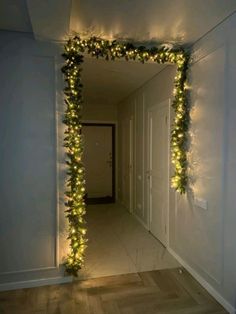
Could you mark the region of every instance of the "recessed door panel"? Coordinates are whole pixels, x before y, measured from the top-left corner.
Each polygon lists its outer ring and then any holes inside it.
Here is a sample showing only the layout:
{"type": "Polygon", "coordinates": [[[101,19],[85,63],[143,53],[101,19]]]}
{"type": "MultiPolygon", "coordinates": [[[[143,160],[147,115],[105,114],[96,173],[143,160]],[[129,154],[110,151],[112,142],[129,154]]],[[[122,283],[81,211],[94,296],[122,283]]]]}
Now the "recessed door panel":
{"type": "Polygon", "coordinates": [[[148,113],[149,142],[148,155],[149,164],[148,175],[148,194],[150,218],[150,230],[156,238],[158,238],[166,247],[167,243],[167,223],[168,201],[168,164],[169,158],[168,154],[169,136],[168,137],[169,114],[168,101],[166,104],[162,104],[151,108],[148,113]]]}

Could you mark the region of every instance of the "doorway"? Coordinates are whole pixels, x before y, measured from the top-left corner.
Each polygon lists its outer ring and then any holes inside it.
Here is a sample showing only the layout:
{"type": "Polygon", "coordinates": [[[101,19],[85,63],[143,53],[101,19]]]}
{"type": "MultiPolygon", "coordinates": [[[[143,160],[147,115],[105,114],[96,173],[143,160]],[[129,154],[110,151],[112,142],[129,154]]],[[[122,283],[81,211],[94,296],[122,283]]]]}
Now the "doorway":
{"type": "Polygon", "coordinates": [[[82,133],[84,137],[84,147],[83,160],[86,171],[85,177],[86,183],[86,200],[87,204],[102,204],[115,202],[115,124],[91,123],[82,123],[82,133]]]}
{"type": "Polygon", "coordinates": [[[168,222],[169,200],[169,122],[170,102],[167,100],[150,108],[148,111],[148,164],[147,177],[148,181],[147,188],[147,196],[149,212],[149,230],[166,248],[168,244],[168,222]]]}

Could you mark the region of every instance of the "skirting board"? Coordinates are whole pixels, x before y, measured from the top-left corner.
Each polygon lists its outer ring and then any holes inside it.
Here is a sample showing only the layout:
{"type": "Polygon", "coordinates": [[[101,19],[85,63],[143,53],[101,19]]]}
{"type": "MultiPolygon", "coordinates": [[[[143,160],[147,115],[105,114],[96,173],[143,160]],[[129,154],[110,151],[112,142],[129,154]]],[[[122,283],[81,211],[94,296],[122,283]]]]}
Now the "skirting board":
{"type": "Polygon", "coordinates": [[[209,284],[206,280],[202,277],[186,262],[172,249],[171,248],[167,248],[167,249],[172,256],[192,275],[208,292],[210,294],[227,310],[230,314],[236,314],[236,309],[226,300],[209,284]]]}
{"type": "Polygon", "coordinates": [[[132,213],[135,218],[139,223],[143,225],[144,228],[148,231],[149,231],[148,228],[147,224],[134,212],[132,213]]]}
{"type": "Polygon", "coordinates": [[[72,276],[68,276],[64,277],[54,277],[45,279],[41,279],[25,281],[14,282],[8,283],[0,284],[0,291],[6,291],[20,289],[26,288],[30,288],[42,286],[60,284],[65,283],[69,283],[73,281],[73,280],[72,276]]]}
{"type": "Polygon", "coordinates": [[[129,213],[134,216],[135,219],[141,224],[142,224],[145,229],[149,231],[148,226],[134,211],[130,212],[126,206],[125,206],[121,200],[117,199],[117,202],[116,203],[125,208],[128,212],[129,213]]]}

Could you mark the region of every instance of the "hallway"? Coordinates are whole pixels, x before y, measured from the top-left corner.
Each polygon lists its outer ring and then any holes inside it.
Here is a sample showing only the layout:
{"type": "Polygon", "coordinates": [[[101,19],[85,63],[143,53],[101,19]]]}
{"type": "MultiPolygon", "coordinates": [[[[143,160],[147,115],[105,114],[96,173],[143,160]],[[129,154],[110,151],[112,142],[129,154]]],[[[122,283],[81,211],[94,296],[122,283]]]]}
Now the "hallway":
{"type": "Polygon", "coordinates": [[[89,205],[87,209],[87,218],[86,216],[88,231],[88,247],[86,251],[85,263],[84,267],[79,274],[79,278],[92,278],[122,274],[133,273],[145,271],[178,267],[179,263],[175,260],[159,241],[154,238],[127,210],[120,205],[114,204],[104,204],[100,205],[89,205]]]}

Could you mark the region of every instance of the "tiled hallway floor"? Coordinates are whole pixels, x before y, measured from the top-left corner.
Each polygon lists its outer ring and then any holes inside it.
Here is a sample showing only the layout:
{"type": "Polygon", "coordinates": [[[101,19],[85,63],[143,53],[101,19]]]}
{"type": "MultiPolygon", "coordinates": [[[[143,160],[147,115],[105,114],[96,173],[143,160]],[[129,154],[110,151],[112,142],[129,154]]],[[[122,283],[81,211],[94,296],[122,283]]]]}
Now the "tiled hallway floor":
{"type": "Polygon", "coordinates": [[[80,272],[79,278],[93,278],[120,274],[133,273],[145,271],[179,267],[178,263],[163,246],[160,242],[156,239],[130,214],[122,207],[116,204],[105,204],[103,205],[89,205],[87,209],[87,215],[88,239],[89,239],[84,268],[80,272]]]}

